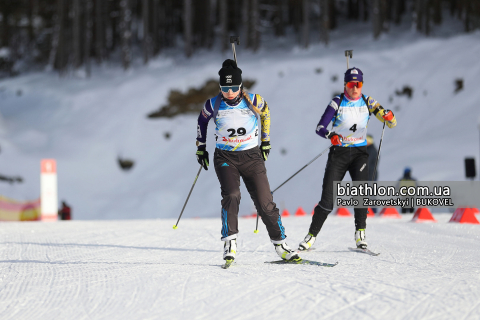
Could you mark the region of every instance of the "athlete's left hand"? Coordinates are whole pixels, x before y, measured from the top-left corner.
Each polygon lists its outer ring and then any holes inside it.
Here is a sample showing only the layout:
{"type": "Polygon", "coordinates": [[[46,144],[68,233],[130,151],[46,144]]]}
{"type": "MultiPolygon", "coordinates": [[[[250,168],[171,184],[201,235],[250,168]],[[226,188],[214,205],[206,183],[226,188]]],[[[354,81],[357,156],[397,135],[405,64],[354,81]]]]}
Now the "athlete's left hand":
{"type": "Polygon", "coordinates": [[[270,142],[268,141],[263,141],[261,144],[261,148],[262,156],[265,162],[267,160],[271,149],[270,142]]]}
{"type": "Polygon", "coordinates": [[[394,117],[393,112],[390,110],[386,109],[384,112],[383,119],[387,121],[392,121],[394,117]]]}

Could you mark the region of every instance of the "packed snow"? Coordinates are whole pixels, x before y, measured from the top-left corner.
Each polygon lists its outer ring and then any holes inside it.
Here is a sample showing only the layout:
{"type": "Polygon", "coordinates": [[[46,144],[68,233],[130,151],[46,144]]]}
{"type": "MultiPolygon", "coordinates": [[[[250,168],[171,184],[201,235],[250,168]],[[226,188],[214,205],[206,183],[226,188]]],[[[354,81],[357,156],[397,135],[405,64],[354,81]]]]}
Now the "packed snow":
{"type": "MultiPolygon", "coordinates": [[[[263,262],[279,260],[263,226],[258,234],[253,233],[256,219],[240,219],[237,262],[227,270],[222,269],[222,245],[218,218],[182,219],[177,230],[172,229],[176,219],[113,221],[77,221],[50,223],[0,223],[0,319],[294,319],[480,319],[480,234],[478,225],[447,223],[450,214],[435,214],[438,223],[411,223],[412,214],[407,214],[400,219],[368,218],[367,239],[372,250],[381,253],[376,257],[348,251],[348,247],[354,246],[354,218],[330,216],[314,246],[316,250],[301,255],[306,259],[339,264],[333,268],[297,265],[268,265],[263,262]]],[[[308,216],[283,218],[288,243],[293,247],[305,236],[310,220],[308,216]]]]}

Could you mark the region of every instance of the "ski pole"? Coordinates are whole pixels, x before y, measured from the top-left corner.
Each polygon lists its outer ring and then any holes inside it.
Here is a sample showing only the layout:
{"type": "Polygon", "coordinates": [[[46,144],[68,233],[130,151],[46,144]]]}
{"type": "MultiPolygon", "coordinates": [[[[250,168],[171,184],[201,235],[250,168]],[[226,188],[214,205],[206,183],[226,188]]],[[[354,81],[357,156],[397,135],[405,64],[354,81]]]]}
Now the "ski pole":
{"type": "Polygon", "coordinates": [[[349,57],[352,58],[353,52],[353,50],[345,50],[345,54],[347,61],[347,69],[349,69],[349,57]]]}
{"type": "MultiPolygon", "coordinates": [[[[285,184],[290,180],[304,169],[309,165],[315,161],[315,160],[321,156],[333,146],[332,143],[331,145],[314,158],[308,163],[299,170],[285,181],[282,184],[272,191],[271,192],[272,196],[273,194],[273,193],[285,184]]],[[[258,220],[259,215],[257,213],[256,228],[254,231],[254,233],[258,233],[258,224],[259,218],[258,220]]]]}
{"type": "MultiPolygon", "coordinates": [[[[272,194],[287,182],[291,179],[297,174],[313,162],[319,157],[322,155],[334,145],[332,143],[330,146],[317,156],[313,159],[307,164],[298,171],[284,182],[278,187],[275,190],[271,191],[271,195],[272,194]]],[[[256,224],[256,228],[254,231],[254,233],[258,233],[258,213],[257,215],[256,224]]],[[[344,138],[345,140],[353,135],[353,133],[344,138]]],[[[350,146],[353,142],[348,144],[347,143],[346,147],[350,146]]]]}
{"type": "Polygon", "coordinates": [[[240,45],[240,40],[238,36],[230,36],[230,43],[232,44],[232,48],[234,59],[238,66],[236,55],[235,47],[235,43],[237,43],[237,45],[240,45]]]}
{"type": "Polygon", "coordinates": [[[381,138],[379,145],[379,147],[376,160],[375,167],[372,179],[372,181],[375,181],[377,166],[379,159],[380,152],[382,144],[384,133],[386,121],[385,119],[383,126],[381,138]]]}
{"type": "Polygon", "coordinates": [[[195,185],[198,178],[201,172],[203,166],[201,165],[197,174],[194,181],[189,193],[182,209],[179,217],[176,224],[173,227],[173,229],[177,229],[178,228],[178,224],[180,220],[187,203],[195,185]]]}
{"type": "Polygon", "coordinates": [[[315,161],[318,158],[331,148],[334,145],[331,145],[314,158],[308,163],[299,170],[284,182],[279,186],[271,192],[272,194],[281,187],[285,184],[295,176],[309,165],[315,161]]]}

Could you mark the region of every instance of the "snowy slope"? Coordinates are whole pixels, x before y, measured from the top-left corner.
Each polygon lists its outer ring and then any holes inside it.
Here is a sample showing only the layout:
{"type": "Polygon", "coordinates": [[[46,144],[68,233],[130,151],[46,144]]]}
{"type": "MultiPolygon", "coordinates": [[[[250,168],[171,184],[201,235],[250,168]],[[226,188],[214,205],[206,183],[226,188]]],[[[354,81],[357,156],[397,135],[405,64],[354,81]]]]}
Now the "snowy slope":
{"type": "MultiPolygon", "coordinates": [[[[448,224],[449,215],[437,214],[437,224],[410,224],[411,214],[399,219],[369,218],[367,235],[371,248],[381,253],[376,257],[350,252],[346,248],[353,245],[353,219],[332,216],[327,221],[315,246],[317,250],[303,255],[312,260],[340,263],[334,268],[294,265],[267,265],[263,262],[278,259],[262,225],[258,234],[253,233],[255,219],[241,219],[237,263],[228,270],[222,270],[222,243],[219,239],[219,225],[217,219],[183,219],[176,231],[172,229],[174,219],[117,221],[79,221],[48,223],[0,223],[0,319],[297,319],[460,319],[471,320],[480,318],[479,228],[475,225],[448,224]]],[[[305,234],[310,218],[284,218],[289,244],[296,245],[305,234]]]]}
{"type": "MultiPolygon", "coordinates": [[[[73,219],[110,219],[173,218],[178,216],[198,169],[195,157],[196,115],[179,116],[173,119],[150,120],[145,116],[165,103],[171,89],[186,90],[191,87],[200,87],[208,78],[215,78],[223,59],[231,57],[231,53],[201,52],[190,60],[166,52],[146,67],[138,66],[126,73],[115,67],[106,65],[95,69],[91,79],[69,76],[61,79],[54,73],[35,73],[0,81],[0,173],[23,176],[26,182],[21,185],[0,184],[0,194],[18,199],[33,199],[39,197],[39,164],[41,158],[56,158],[58,163],[60,199],[66,199],[73,207],[73,219]],[[136,160],[132,172],[122,172],[115,161],[119,155],[136,160]],[[168,141],[163,135],[169,131],[173,136],[168,141]]],[[[329,46],[313,45],[307,50],[280,44],[272,47],[267,41],[258,53],[246,52],[240,45],[236,50],[244,77],[256,79],[257,83],[252,91],[261,94],[268,102],[272,112],[272,152],[266,165],[272,190],[327,147],[329,142],[314,135],[315,127],[333,94],[342,90],[343,73],[346,67],[344,49],[354,49],[352,64],[365,72],[364,92],[395,112],[398,120],[397,129],[386,129],[379,168],[379,178],[386,181],[399,179],[406,164],[412,168],[415,178],[423,180],[464,180],[463,158],[469,155],[478,158],[478,121],[480,114],[477,102],[479,65],[476,52],[480,52],[480,33],[443,37],[429,38],[395,29],[373,42],[370,33],[360,28],[358,33],[347,35],[339,30],[331,36],[337,40],[329,46]],[[412,100],[394,95],[407,84],[414,89],[412,100]],[[454,95],[454,82],[458,77],[464,79],[464,90],[454,95]],[[323,73],[315,74],[315,68],[322,68],[323,73]],[[340,79],[333,83],[332,76],[340,79]]],[[[319,201],[326,158],[324,155],[273,196],[279,207],[292,210],[302,205],[308,212],[319,201]]],[[[212,167],[208,172],[203,171],[184,214],[185,217],[217,217],[220,209],[220,189],[212,167]]],[[[253,205],[244,187],[241,214],[253,213],[253,205]]],[[[372,118],[369,129],[378,143],[381,132],[381,123],[372,118]]],[[[213,124],[209,128],[208,149],[213,156],[213,124]]]]}

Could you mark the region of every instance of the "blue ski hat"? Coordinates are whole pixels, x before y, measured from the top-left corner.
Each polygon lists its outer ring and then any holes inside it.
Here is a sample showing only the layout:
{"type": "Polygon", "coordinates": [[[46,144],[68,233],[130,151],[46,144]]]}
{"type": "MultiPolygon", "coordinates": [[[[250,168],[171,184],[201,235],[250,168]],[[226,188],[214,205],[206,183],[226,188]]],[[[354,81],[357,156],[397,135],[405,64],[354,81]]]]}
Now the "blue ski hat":
{"type": "Polygon", "coordinates": [[[352,81],[356,81],[363,82],[363,74],[361,70],[355,67],[349,69],[345,72],[344,81],[346,83],[352,81]]]}
{"type": "Polygon", "coordinates": [[[411,172],[411,168],[410,167],[406,167],[404,170],[404,174],[407,174],[411,172]]]}

